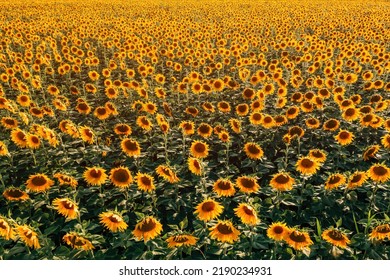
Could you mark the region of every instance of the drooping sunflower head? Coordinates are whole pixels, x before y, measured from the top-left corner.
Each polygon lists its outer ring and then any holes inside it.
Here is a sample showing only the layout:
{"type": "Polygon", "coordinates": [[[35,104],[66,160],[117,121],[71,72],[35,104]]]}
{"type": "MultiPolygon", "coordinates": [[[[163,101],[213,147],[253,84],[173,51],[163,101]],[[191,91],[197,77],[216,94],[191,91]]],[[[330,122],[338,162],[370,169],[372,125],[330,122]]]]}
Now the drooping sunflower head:
{"type": "Polygon", "coordinates": [[[168,243],[168,247],[171,248],[175,247],[188,246],[194,246],[196,243],[198,239],[198,238],[188,234],[181,234],[179,235],[175,235],[168,238],[167,238],[166,242],[168,243]]]}
{"type": "Polygon", "coordinates": [[[112,211],[109,211],[99,214],[99,219],[101,224],[109,230],[113,232],[122,232],[126,230],[128,226],[121,215],[118,213],[112,211]]]}
{"type": "Polygon", "coordinates": [[[224,208],[221,204],[216,201],[212,199],[207,199],[197,205],[194,213],[197,214],[199,219],[204,221],[208,221],[216,218],[222,213],[224,208]]]}
{"type": "Polygon", "coordinates": [[[12,187],[10,187],[4,190],[3,195],[7,200],[12,201],[25,201],[29,199],[29,195],[24,191],[18,188],[12,187]]]}
{"type": "Polygon", "coordinates": [[[370,160],[371,158],[375,158],[376,156],[376,155],[380,149],[380,146],[378,145],[373,145],[366,148],[366,149],[363,153],[363,159],[366,161],[370,160]]]}
{"type": "Polygon", "coordinates": [[[16,227],[17,236],[28,246],[35,249],[39,249],[41,247],[39,242],[38,235],[33,229],[26,225],[21,225],[16,227]]]}
{"type": "Polygon", "coordinates": [[[216,225],[211,228],[210,229],[210,235],[212,239],[215,239],[221,242],[233,243],[237,241],[239,238],[240,233],[234,226],[231,221],[224,220],[220,220],[216,225]]]}
{"type": "Polygon", "coordinates": [[[80,136],[82,140],[90,144],[93,144],[95,141],[95,135],[91,128],[86,126],[83,126],[79,128],[79,130],[80,136]]]}
{"type": "Polygon", "coordinates": [[[165,180],[173,184],[179,182],[180,180],[177,176],[176,174],[169,166],[165,165],[159,165],[156,169],[157,174],[165,180]]]}
{"type": "Polygon", "coordinates": [[[341,248],[346,248],[350,241],[346,235],[342,232],[339,230],[331,228],[328,229],[324,231],[323,231],[322,235],[321,235],[323,239],[332,245],[337,246],[341,248]]]}
{"type": "Polygon", "coordinates": [[[203,170],[202,164],[200,160],[196,158],[191,157],[189,158],[188,159],[188,168],[191,172],[192,173],[199,176],[202,174],[202,170],[203,170]]]}
{"type": "Polygon", "coordinates": [[[0,217],[0,237],[4,238],[5,240],[9,240],[14,238],[15,236],[15,232],[13,228],[9,222],[8,223],[7,219],[1,216],[0,217]]]}
{"type": "Polygon", "coordinates": [[[150,131],[152,129],[153,125],[149,118],[145,116],[139,116],[136,121],[136,124],[140,127],[146,131],[150,131]]]}
{"type": "Polygon", "coordinates": [[[255,225],[260,221],[257,215],[256,211],[253,207],[246,203],[240,203],[237,208],[234,209],[235,213],[241,220],[244,224],[253,225],[255,225]]]}
{"type": "Polygon", "coordinates": [[[120,166],[120,167],[115,168],[111,169],[109,178],[113,185],[120,188],[128,188],[133,182],[133,178],[130,171],[127,167],[120,166]]]}
{"type": "MultiPolygon", "coordinates": [[[[389,133],[385,135],[381,138],[381,142],[384,148],[390,149],[390,133],[389,133]]],[[[0,152],[1,150],[1,143],[0,145],[0,152]]]]}
{"type": "Polygon", "coordinates": [[[57,212],[62,215],[68,219],[76,219],[79,214],[79,212],[77,204],[73,201],[67,198],[55,198],[52,203],[57,212]]]}
{"type": "Polygon", "coordinates": [[[95,248],[94,247],[91,241],[82,236],[75,232],[71,232],[64,235],[62,240],[68,245],[75,249],[85,250],[86,251],[92,250],[95,248]]]}
{"type": "Polygon", "coordinates": [[[375,240],[382,241],[386,239],[390,239],[390,224],[386,223],[388,224],[382,224],[377,226],[373,229],[369,235],[369,239],[371,240],[375,240]]]}
{"type": "Polygon", "coordinates": [[[296,250],[302,250],[308,247],[313,244],[313,242],[310,238],[309,234],[306,232],[297,230],[293,228],[287,231],[284,237],[284,239],[288,245],[295,249],[296,250]]]}
{"type": "Polygon", "coordinates": [[[155,238],[161,233],[162,229],[162,225],[158,220],[153,217],[148,216],[143,219],[138,223],[136,225],[134,231],[133,229],[133,234],[137,240],[142,240],[147,241],[155,238]]]}
{"type": "Polygon", "coordinates": [[[229,123],[231,128],[234,132],[238,134],[241,133],[241,121],[240,121],[236,119],[231,118],[230,120],[229,118],[229,123]]]}
{"type": "Polygon", "coordinates": [[[65,186],[70,186],[74,188],[77,187],[78,183],[77,179],[72,176],[61,173],[55,173],[53,177],[57,179],[59,182],[60,186],[64,185],[65,186]]]}
{"type": "Polygon", "coordinates": [[[0,141],[0,156],[4,156],[8,155],[8,150],[6,144],[4,142],[0,141]]]}

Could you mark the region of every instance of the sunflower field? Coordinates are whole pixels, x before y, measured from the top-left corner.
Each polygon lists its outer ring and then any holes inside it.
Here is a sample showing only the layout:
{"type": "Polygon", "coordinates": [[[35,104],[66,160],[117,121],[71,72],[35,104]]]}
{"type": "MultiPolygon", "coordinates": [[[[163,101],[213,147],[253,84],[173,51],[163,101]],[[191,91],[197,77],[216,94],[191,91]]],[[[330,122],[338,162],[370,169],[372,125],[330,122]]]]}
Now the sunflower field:
{"type": "Polygon", "coordinates": [[[132,1],[18,0],[0,2],[0,259],[265,259],[390,259],[390,89],[390,1],[338,1],[158,0],[132,1]]]}

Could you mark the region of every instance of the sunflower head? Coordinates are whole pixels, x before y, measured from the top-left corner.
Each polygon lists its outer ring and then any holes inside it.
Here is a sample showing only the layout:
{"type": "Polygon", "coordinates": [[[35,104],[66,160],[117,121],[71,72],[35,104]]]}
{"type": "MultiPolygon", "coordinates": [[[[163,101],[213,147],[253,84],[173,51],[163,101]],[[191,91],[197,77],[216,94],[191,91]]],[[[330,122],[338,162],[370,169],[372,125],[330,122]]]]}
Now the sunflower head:
{"type": "Polygon", "coordinates": [[[295,181],[288,173],[284,172],[281,172],[274,175],[273,176],[270,182],[270,186],[274,189],[280,191],[288,191],[292,189],[295,182],[295,181]]]}
{"type": "Polygon", "coordinates": [[[284,238],[284,239],[287,243],[290,246],[296,250],[302,250],[309,247],[309,246],[313,244],[313,242],[310,238],[309,234],[306,232],[297,230],[293,228],[286,231],[284,238]]]}
{"type": "Polygon", "coordinates": [[[58,213],[64,216],[68,219],[74,219],[78,217],[79,213],[78,207],[76,203],[73,201],[67,198],[57,198],[53,200],[53,205],[55,209],[56,209],[58,213]]]}
{"type": "Polygon", "coordinates": [[[346,248],[350,241],[346,235],[339,230],[331,228],[327,229],[328,230],[323,231],[322,235],[321,235],[323,239],[332,245],[337,246],[341,248],[346,248]]]}
{"type": "Polygon", "coordinates": [[[270,225],[267,230],[267,236],[272,239],[276,241],[280,241],[284,240],[284,237],[289,230],[289,228],[285,223],[279,222],[275,222],[270,225]]]}
{"type": "Polygon", "coordinates": [[[111,169],[109,178],[114,186],[121,188],[128,188],[133,182],[133,178],[130,171],[127,167],[120,166],[120,167],[115,168],[111,169]]]}
{"type": "Polygon", "coordinates": [[[247,142],[244,147],[244,151],[249,158],[251,159],[258,160],[262,158],[264,154],[264,153],[261,147],[257,144],[253,142],[247,142]]]}
{"type": "Polygon", "coordinates": [[[216,201],[212,199],[207,199],[197,205],[194,213],[197,214],[199,219],[204,221],[208,221],[216,218],[222,213],[224,208],[221,204],[216,201]]]}
{"type": "Polygon", "coordinates": [[[241,176],[237,178],[236,183],[237,187],[243,192],[248,193],[253,193],[257,191],[260,187],[258,184],[256,179],[252,177],[245,176],[241,176]]]}
{"type": "Polygon", "coordinates": [[[207,143],[200,141],[197,140],[193,141],[190,148],[190,152],[194,157],[199,158],[204,158],[208,156],[209,152],[209,147],[207,143]]]}
{"type": "Polygon", "coordinates": [[[90,241],[84,237],[75,232],[71,232],[66,234],[63,236],[63,241],[68,245],[75,249],[83,250],[88,251],[94,249],[94,247],[91,241],[90,241]]]}
{"type": "Polygon", "coordinates": [[[133,234],[137,240],[142,240],[147,241],[155,238],[161,233],[162,229],[162,225],[158,220],[153,217],[147,216],[149,217],[146,217],[136,224],[134,231],[133,229],[133,234]]]}
{"type": "Polygon", "coordinates": [[[91,185],[98,186],[99,186],[105,183],[108,177],[106,173],[105,169],[98,167],[88,167],[86,171],[83,174],[83,176],[87,183],[91,185]]]}
{"type": "Polygon", "coordinates": [[[188,234],[178,234],[180,235],[175,235],[168,238],[167,238],[166,242],[168,243],[168,247],[171,248],[175,247],[188,246],[194,246],[196,243],[198,239],[198,238],[188,234]]]}
{"type": "Polygon", "coordinates": [[[54,185],[54,181],[44,174],[37,174],[33,175],[30,175],[30,176],[26,183],[27,189],[33,192],[44,192],[54,185]]]}
{"type": "Polygon", "coordinates": [[[107,211],[109,212],[104,212],[100,214],[99,215],[99,219],[101,224],[105,227],[112,232],[122,232],[126,230],[128,226],[121,215],[118,213],[111,211],[107,211]]]}
{"type": "Polygon", "coordinates": [[[256,211],[253,207],[248,204],[244,203],[240,203],[237,208],[234,209],[235,213],[241,220],[244,224],[255,225],[259,222],[259,220],[256,211]]]}
{"type": "Polygon", "coordinates": [[[211,228],[210,229],[210,234],[211,238],[215,239],[221,242],[233,243],[237,241],[239,238],[240,233],[234,226],[231,221],[224,220],[220,220],[216,225],[211,228]]]}

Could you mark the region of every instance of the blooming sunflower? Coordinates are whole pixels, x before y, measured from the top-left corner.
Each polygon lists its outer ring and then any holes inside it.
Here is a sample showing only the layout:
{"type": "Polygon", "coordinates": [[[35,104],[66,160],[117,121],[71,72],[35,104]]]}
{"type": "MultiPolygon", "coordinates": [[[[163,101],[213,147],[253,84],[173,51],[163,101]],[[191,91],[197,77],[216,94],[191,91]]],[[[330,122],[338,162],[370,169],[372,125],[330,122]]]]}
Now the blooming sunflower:
{"type": "Polygon", "coordinates": [[[331,228],[327,229],[328,230],[323,231],[322,235],[321,235],[324,240],[333,245],[342,248],[346,248],[350,241],[346,235],[339,230],[331,228]]]}
{"type": "MultiPolygon", "coordinates": [[[[381,138],[381,142],[384,148],[390,149],[390,133],[389,133],[385,135],[381,138]]],[[[1,142],[0,144],[0,153],[1,151],[1,142]]]]}
{"type": "Polygon", "coordinates": [[[77,204],[73,201],[67,198],[55,198],[52,203],[57,212],[65,217],[70,220],[73,219],[77,218],[79,214],[79,212],[77,204]]]}
{"type": "Polygon", "coordinates": [[[316,129],[320,127],[320,121],[316,118],[312,118],[314,117],[310,118],[309,118],[305,120],[305,123],[308,128],[312,129],[316,129]]]}
{"type": "Polygon", "coordinates": [[[229,179],[225,179],[219,178],[213,185],[213,191],[219,195],[219,196],[228,197],[232,196],[234,195],[236,191],[234,187],[234,185],[229,179]]]}
{"type": "Polygon", "coordinates": [[[367,175],[366,172],[358,171],[356,171],[349,177],[347,187],[348,189],[352,189],[357,187],[362,186],[367,179],[367,175]]]}
{"type": "Polygon", "coordinates": [[[314,160],[310,157],[300,157],[296,164],[296,169],[304,175],[311,175],[315,174],[318,170],[320,166],[318,161],[314,160]]]}
{"type": "Polygon", "coordinates": [[[118,232],[116,231],[122,232],[126,230],[128,226],[126,222],[124,221],[122,216],[116,212],[108,211],[109,212],[104,212],[100,214],[99,215],[99,219],[101,224],[108,229],[113,232],[118,232]]]}
{"type": "Polygon", "coordinates": [[[237,208],[234,209],[236,216],[239,217],[244,224],[252,225],[256,225],[259,221],[259,219],[255,210],[253,207],[246,203],[240,203],[237,208]]]}
{"type": "Polygon", "coordinates": [[[135,157],[140,156],[141,153],[141,149],[139,144],[136,140],[129,138],[124,138],[121,142],[121,148],[124,153],[130,157],[135,157]]]}
{"type": "Polygon", "coordinates": [[[86,171],[83,173],[83,177],[89,185],[99,186],[105,183],[108,177],[105,169],[98,167],[88,167],[86,171]]]}
{"type": "Polygon", "coordinates": [[[249,106],[247,104],[243,103],[239,104],[235,107],[236,114],[240,116],[246,116],[249,112],[249,106]]]}
{"type": "Polygon", "coordinates": [[[248,193],[252,193],[258,191],[258,190],[260,187],[257,183],[255,178],[250,177],[246,176],[241,176],[236,179],[236,184],[239,189],[243,192],[248,193]]]}
{"type": "Polygon", "coordinates": [[[268,227],[267,232],[267,236],[272,239],[276,241],[283,241],[286,234],[289,230],[289,228],[285,223],[279,222],[274,222],[268,227]]]}
{"type": "Polygon", "coordinates": [[[212,199],[207,199],[197,205],[194,213],[197,214],[199,219],[204,221],[208,221],[217,218],[223,211],[224,207],[219,203],[212,199]]]}
{"type": "Polygon", "coordinates": [[[229,123],[231,128],[234,132],[238,134],[241,133],[241,121],[237,120],[238,119],[231,118],[230,120],[229,118],[229,123]]]}
{"type": "Polygon", "coordinates": [[[346,109],[342,114],[343,119],[350,122],[353,121],[357,120],[360,116],[359,110],[353,107],[346,109]]]}
{"type": "Polygon", "coordinates": [[[341,145],[343,146],[348,145],[353,142],[354,136],[354,134],[346,130],[340,130],[340,132],[334,137],[337,142],[341,145]]]}
{"type": "Polygon", "coordinates": [[[100,120],[104,120],[108,118],[110,116],[110,112],[104,107],[102,106],[98,106],[100,107],[96,107],[93,113],[95,117],[96,117],[100,120]]]}
{"type": "Polygon", "coordinates": [[[197,131],[198,135],[202,136],[204,138],[208,138],[212,135],[213,129],[209,124],[205,123],[201,123],[198,128],[197,131]]]}
{"type": "Polygon", "coordinates": [[[18,121],[16,119],[9,117],[4,117],[1,119],[1,123],[4,128],[9,129],[16,129],[18,126],[18,121]]]}
{"type": "Polygon", "coordinates": [[[381,224],[383,225],[379,225],[374,228],[369,235],[369,239],[372,240],[377,240],[382,241],[380,240],[390,239],[390,224],[381,224]]]}
{"type": "Polygon", "coordinates": [[[325,188],[326,190],[330,190],[335,189],[345,184],[346,183],[346,179],[345,176],[339,173],[336,173],[329,176],[325,183],[325,188]]]}
{"type": "Polygon", "coordinates": [[[270,186],[276,190],[281,191],[287,191],[292,189],[295,181],[288,173],[284,172],[281,172],[274,175],[273,176],[270,182],[270,186]]]}
{"type": "Polygon", "coordinates": [[[25,192],[20,189],[14,187],[10,187],[4,190],[3,195],[7,200],[12,201],[25,201],[29,199],[29,195],[25,192]]]}
{"type": "Polygon", "coordinates": [[[4,156],[8,155],[8,150],[6,144],[4,142],[0,141],[0,156],[4,156]]]}
{"type": "Polygon", "coordinates": [[[79,249],[87,251],[94,249],[92,242],[85,238],[79,235],[79,234],[75,232],[71,232],[64,235],[62,240],[68,245],[75,249],[79,249]]]}
{"type": "Polygon", "coordinates": [[[156,189],[155,188],[154,182],[154,178],[148,174],[138,172],[136,176],[136,180],[139,191],[140,190],[148,192],[151,192],[156,189]]]}
{"type": "Polygon", "coordinates": [[[120,166],[120,167],[115,168],[111,169],[109,178],[113,185],[120,188],[128,188],[133,182],[133,178],[130,171],[127,167],[120,166]]]}
{"type": "Polygon", "coordinates": [[[79,128],[79,130],[80,136],[83,141],[89,143],[89,144],[93,144],[95,141],[95,135],[91,128],[87,126],[83,126],[79,128]]]}
{"type": "Polygon", "coordinates": [[[76,179],[72,176],[70,176],[65,174],[59,173],[55,173],[53,177],[57,179],[59,181],[59,185],[62,186],[70,186],[74,188],[77,187],[78,183],[77,179],[76,179]]]}
{"type": "Polygon", "coordinates": [[[18,128],[11,130],[11,140],[20,148],[25,148],[28,146],[27,139],[27,134],[22,130],[18,128]]]}
{"type": "Polygon", "coordinates": [[[26,182],[27,189],[32,191],[35,192],[44,192],[54,185],[54,181],[44,174],[36,174],[34,175],[30,175],[29,178],[26,182]]]}
{"type": "Polygon", "coordinates": [[[380,149],[380,146],[378,145],[371,145],[373,146],[369,146],[363,153],[363,157],[364,161],[367,161],[371,159],[371,158],[375,158],[377,153],[380,149]]]}
{"type": "Polygon", "coordinates": [[[7,220],[1,216],[0,217],[0,236],[4,238],[5,240],[9,240],[14,238],[15,234],[14,230],[7,220]]]}
{"type": "Polygon", "coordinates": [[[153,217],[150,216],[146,217],[136,224],[134,231],[133,229],[133,234],[136,238],[138,240],[142,240],[147,241],[156,237],[161,233],[162,229],[162,224],[156,219],[153,217]]]}
{"type": "Polygon", "coordinates": [[[190,152],[194,157],[199,158],[203,158],[207,157],[209,152],[209,148],[207,143],[200,141],[197,140],[193,141],[190,148],[190,152]]]}
{"type": "Polygon", "coordinates": [[[194,122],[190,121],[182,121],[179,126],[182,130],[182,132],[183,134],[188,136],[194,134],[195,131],[194,128],[195,127],[194,122]]]}
{"type": "Polygon", "coordinates": [[[132,132],[132,130],[130,126],[126,124],[122,123],[118,123],[120,124],[116,124],[114,128],[114,133],[118,135],[124,135],[126,136],[131,134],[132,132]]]}
{"type": "Polygon", "coordinates": [[[260,112],[252,112],[249,117],[249,119],[250,123],[254,125],[258,125],[262,124],[262,120],[263,116],[260,112]]]}
{"type": "Polygon", "coordinates": [[[194,174],[200,176],[202,173],[203,167],[202,169],[202,164],[200,160],[196,158],[191,157],[189,158],[188,159],[188,169],[194,174]]]}
{"type": "Polygon", "coordinates": [[[228,102],[224,101],[220,101],[219,103],[218,101],[217,107],[219,111],[225,113],[229,113],[231,110],[230,104],[228,102]]]}
{"type": "Polygon", "coordinates": [[[378,182],[383,182],[381,183],[388,181],[390,178],[390,168],[385,165],[385,164],[378,163],[371,166],[368,171],[368,175],[373,181],[378,182]]]}
{"type": "Polygon", "coordinates": [[[313,149],[309,151],[309,155],[308,155],[311,159],[320,163],[322,163],[326,161],[327,156],[325,152],[325,151],[318,149],[313,149]]]}
{"type": "Polygon", "coordinates": [[[157,174],[165,180],[171,183],[175,183],[179,182],[180,179],[179,179],[174,171],[169,167],[165,165],[159,165],[156,169],[157,174]]]}
{"type": "Polygon", "coordinates": [[[145,116],[139,116],[136,121],[136,124],[140,127],[146,131],[150,131],[152,129],[153,125],[151,121],[145,116]]]}
{"type": "Polygon", "coordinates": [[[313,242],[310,238],[309,234],[307,232],[299,231],[295,229],[289,229],[285,234],[284,239],[287,243],[290,246],[296,250],[302,250],[308,247],[313,244],[313,242]]]}
{"type": "Polygon", "coordinates": [[[196,243],[198,239],[198,238],[188,234],[178,234],[180,235],[175,235],[168,238],[166,240],[167,243],[169,248],[185,246],[194,246],[196,243]]]}
{"type": "Polygon", "coordinates": [[[16,231],[19,238],[28,246],[32,248],[38,249],[42,246],[40,246],[38,236],[36,232],[28,226],[26,225],[20,225],[16,227],[16,231]]]}
{"type": "Polygon", "coordinates": [[[29,134],[31,133],[27,134],[26,139],[27,143],[27,147],[31,149],[38,149],[40,147],[41,143],[41,142],[38,136],[34,134],[29,134]]]}
{"type": "Polygon", "coordinates": [[[251,159],[258,160],[262,158],[264,154],[264,153],[261,147],[257,144],[252,142],[249,142],[244,145],[244,151],[249,158],[251,159]]]}
{"type": "Polygon", "coordinates": [[[239,239],[240,232],[234,226],[231,221],[221,220],[219,220],[217,224],[209,229],[211,238],[215,239],[221,242],[233,243],[239,239]]]}

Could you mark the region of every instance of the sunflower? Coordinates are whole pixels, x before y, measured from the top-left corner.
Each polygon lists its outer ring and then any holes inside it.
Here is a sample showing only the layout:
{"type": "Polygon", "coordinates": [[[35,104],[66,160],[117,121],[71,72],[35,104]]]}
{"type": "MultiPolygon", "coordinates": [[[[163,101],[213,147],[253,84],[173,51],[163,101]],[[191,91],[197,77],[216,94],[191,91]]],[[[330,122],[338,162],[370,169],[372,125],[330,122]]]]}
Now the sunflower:
{"type": "Polygon", "coordinates": [[[368,171],[368,175],[373,181],[378,182],[383,182],[381,183],[388,181],[390,178],[390,168],[385,165],[385,164],[378,163],[371,166],[368,171]]]}
{"type": "Polygon", "coordinates": [[[287,117],[286,117],[283,115],[278,115],[274,117],[275,125],[277,126],[281,126],[287,123],[288,121],[287,117]]]}
{"type": "Polygon", "coordinates": [[[169,167],[165,165],[159,165],[156,169],[157,174],[165,180],[171,183],[176,183],[180,181],[175,172],[169,167]]]}
{"type": "Polygon", "coordinates": [[[342,114],[343,119],[350,122],[353,121],[357,120],[360,116],[359,110],[353,107],[346,109],[342,114]]]}
{"type": "Polygon", "coordinates": [[[140,127],[146,131],[150,131],[151,130],[153,126],[151,121],[145,116],[139,116],[136,121],[136,124],[140,127]]]}
{"type": "Polygon", "coordinates": [[[133,229],[133,234],[136,238],[138,240],[142,240],[147,241],[156,237],[161,233],[162,229],[162,224],[157,220],[153,217],[150,216],[146,217],[136,224],[134,231],[133,229]]]}
{"type": "Polygon", "coordinates": [[[194,246],[196,243],[198,239],[198,238],[188,234],[178,234],[180,235],[175,235],[168,238],[166,240],[167,243],[169,248],[185,246],[194,246]]]}
{"type": "Polygon", "coordinates": [[[130,157],[136,157],[140,156],[141,153],[141,149],[138,142],[136,140],[129,138],[124,138],[121,142],[121,148],[124,153],[130,157]]]}
{"type": "Polygon", "coordinates": [[[96,107],[93,114],[95,114],[93,115],[99,119],[99,120],[103,120],[107,119],[110,115],[110,113],[105,107],[99,106],[100,107],[96,107]]]}
{"type": "Polygon", "coordinates": [[[55,198],[52,203],[57,212],[65,217],[70,220],[73,219],[77,218],[79,214],[79,212],[77,204],[73,201],[67,198],[55,198]]]}
{"type": "Polygon", "coordinates": [[[143,104],[143,110],[150,114],[155,114],[157,111],[157,107],[154,103],[150,102],[148,102],[143,104]]]}
{"type": "Polygon", "coordinates": [[[259,125],[263,123],[262,120],[263,119],[263,115],[261,113],[257,112],[252,112],[249,117],[249,120],[251,124],[255,125],[259,125]]]}
{"type": "Polygon", "coordinates": [[[14,129],[18,127],[18,121],[16,119],[9,117],[3,117],[1,120],[1,124],[2,124],[4,128],[9,129],[14,129]]]}
{"type": "Polygon", "coordinates": [[[270,115],[267,114],[263,115],[261,122],[261,125],[265,128],[271,128],[275,126],[275,122],[273,117],[270,115]]]}
{"type": "Polygon", "coordinates": [[[379,150],[380,150],[380,146],[378,145],[373,145],[369,147],[363,152],[363,157],[364,161],[367,161],[371,159],[372,158],[376,158],[376,155],[379,150]]]}
{"type": "Polygon", "coordinates": [[[349,189],[351,189],[362,186],[367,179],[367,173],[362,171],[356,171],[349,177],[347,187],[349,189]]]}
{"type": "Polygon", "coordinates": [[[280,191],[288,191],[292,189],[295,182],[295,181],[288,173],[284,172],[281,172],[274,175],[273,176],[270,182],[270,186],[274,189],[280,191]]]}
{"type": "Polygon", "coordinates": [[[258,191],[258,190],[260,187],[257,183],[256,179],[251,177],[245,176],[241,176],[236,179],[236,184],[239,189],[243,192],[248,193],[252,193],[258,191]]]}
{"type": "Polygon", "coordinates": [[[295,106],[291,106],[291,107],[287,109],[286,113],[286,117],[289,119],[295,119],[298,115],[300,111],[299,107],[295,106]]]}
{"type": "Polygon", "coordinates": [[[240,203],[237,208],[234,209],[236,216],[239,217],[244,224],[253,225],[254,225],[258,224],[259,220],[257,216],[257,214],[254,208],[251,206],[245,203],[240,203]]]}
{"type": "Polygon", "coordinates": [[[16,227],[16,231],[19,238],[28,246],[32,248],[38,249],[42,246],[40,246],[38,236],[36,232],[28,226],[26,225],[21,225],[16,227]]]}
{"type": "Polygon", "coordinates": [[[296,170],[300,172],[304,175],[310,175],[315,174],[318,170],[320,166],[318,161],[312,159],[312,158],[308,156],[306,157],[300,157],[296,164],[296,170]]]}
{"type": "Polygon", "coordinates": [[[332,245],[337,246],[341,248],[346,248],[350,241],[346,235],[339,230],[332,228],[330,228],[322,232],[322,235],[321,235],[323,239],[332,245]]]}
{"type": "Polygon", "coordinates": [[[27,139],[27,134],[22,130],[18,128],[11,130],[11,140],[20,148],[25,148],[28,146],[27,139]]]}
{"type": "Polygon", "coordinates": [[[221,220],[219,220],[217,224],[211,228],[209,229],[211,238],[215,239],[221,242],[233,243],[239,239],[240,232],[235,228],[231,221],[221,220]]]}
{"type": "Polygon", "coordinates": [[[307,232],[299,231],[295,229],[289,229],[285,234],[284,239],[287,243],[290,246],[296,250],[302,250],[313,244],[313,242],[310,238],[309,234],[307,232]]]}
{"type": "Polygon", "coordinates": [[[289,128],[288,133],[291,137],[292,138],[296,137],[300,138],[303,137],[304,133],[305,133],[303,129],[299,126],[293,126],[289,128]]]}
{"type": "Polygon", "coordinates": [[[126,124],[122,123],[118,123],[120,124],[116,124],[114,128],[114,133],[118,135],[124,135],[126,136],[131,134],[132,132],[132,130],[130,126],[126,124]]]}
{"type": "Polygon", "coordinates": [[[348,145],[352,143],[354,139],[354,134],[346,130],[340,130],[338,134],[335,136],[334,137],[337,142],[341,145],[343,146],[348,145]]]}
{"type": "Polygon", "coordinates": [[[379,225],[374,228],[369,235],[369,239],[372,240],[381,240],[390,239],[390,224],[381,224],[383,225],[379,225]]]}
{"type": "Polygon", "coordinates": [[[199,158],[204,158],[208,156],[209,152],[209,148],[207,143],[200,141],[197,140],[193,141],[190,148],[190,152],[194,157],[199,158]]]}
{"type": "Polygon", "coordinates": [[[235,107],[236,114],[240,116],[246,116],[249,112],[249,106],[247,104],[243,103],[239,104],[235,107]]]}
{"type": "Polygon", "coordinates": [[[71,232],[64,235],[62,240],[68,245],[75,249],[79,249],[87,251],[94,249],[94,247],[92,243],[87,239],[79,235],[79,234],[75,232],[71,232]]]}
{"type": "Polygon", "coordinates": [[[26,182],[27,189],[32,191],[33,192],[44,192],[54,185],[54,181],[53,181],[48,177],[44,174],[36,174],[34,175],[30,175],[28,180],[26,182]]]}
{"type": "MultiPolygon", "coordinates": [[[[385,135],[381,138],[381,142],[384,148],[390,149],[390,133],[389,133],[385,135]]],[[[0,144],[0,156],[1,154],[1,142],[0,144]]]]}
{"type": "Polygon", "coordinates": [[[197,205],[194,213],[197,214],[199,219],[203,221],[208,221],[217,218],[223,211],[224,207],[219,203],[212,199],[207,199],[197,205]]]}
{"type": "Polygon", "coordinates": [[[320,121],[318,119],[314,118],[309,118],[305,120],[305,123],[308,128],[312,129],[316,129],[320,127],[320,121]]]}
{"type": "Polygon", "coordinates": [[[203,170],[202,164],[200,160],[196,158],[191,157],[189,158],[188,159],[188,169],[194,174],[200,176],[202,174],[202,170],[203,170]]]}
{"type": "Polygon", "coordinates": [[[209,138],[212,134],[213,130],[211,126],[209,124],[205,123],[201,123],[198,128],[197,131],[198,135],[202,136],[204,138],[209,138]]]}
{"type": "Polygon", "coordinates": [[[340,124],[340,122],[336,119],[330,119],[326,121],[323,125],[323,130],[328,131],[334,131],[338,129],[340,124]]]}
{"type": "Polygon", "coordinates": [[[154,179],[151,175],[144,173],[142,173],[138,172],[136,176],[136,180],[138,188],[138,189],[147,192],[151,192],[155,190],[154,179]]]}
{"type": "Polygon", "coordinates": [[[309,151],[309,155],[308,155],[311,159],[320,163],[322,163],[326,161],[327,156],[325,152],[325,151],[318,149],[312,149],[309,151]]]}
{"type": "Polygon", "coordinates": [[[198,115],[199,111],[198,109],[192,106],[188,107],[185,110],[186,113],[192,115],[194,117],[196,117],[198,115]]]}
{"type": "Polygon", "coordinates": [[[251,88],[245,88],[242,93],[243,98],[249,100],[254,98],[256,94],[254,90],[251,88]]]}
{"type": "Polygon", "coordinates": [[[29,134],[31,133],[27,134],[26,139],[28,148],[33,149],[38,149],[40,147],[41,143],[41,142],[38,136],[34,134],[29,134]]]}
{"type": "Polygon", "coordinates": [[[249,142],[244,145],[244,151],[249,158],[251,159],[258,160],[262,158],[264,154],[264,153],[261,147],[257,144],[252,142],[249,142]]]}
{"type": "Polygon", "coordinates": [[[182,132],[183,134],[188,136],[194,134],[195,131],[194,128],[195,127],[194,122],[190,121],[182,121],[179,126],[182,130],[182,132]]]}
{"type": "Polygon", "coordinates": [[[106,212],[104,212],[100,214],[99,215],[99,219],[101,224],[109,230],[113,232],[122,232],[126,230],[128,226],[121,215],[118,213],[110,211],[106,212]]]}
{"type": "Polygon", "coordinates": [[[111,169],[109,178],[113,185],[120,188],[128,188],[133,182],[133,178],[130,171],[127,167],[120,166],[120,167],[115,168],[111,169]]]}
{"type": "Polygon", "coordinates": [[[219,101],[221,102],[218,102],[217,106],[219,111],[225,113],[229,113],[231,110],[230,104],[228,102],[224,101],[219,101]]]}
{"type": "Polygon", "coordinates": [[[276,241],[283,241],[286,234],[289,230],[289,228],[285,223],[279,222],[274,222],[268,227],[267,232],[267,236],[272,239],[276,241]]]}
{"type": "Polygon", "coordinates": [[[212,113],[216,110],[215,109],[213,105],[209,102],[205,102],[202,104],[202,108],[206,111],[212,113]]]}
{"type": "Polygon", "coordinates": [[[236,191],[234,187],[234,185],[229,179],[225,179],[219,178],[213,185],[213,191],[219,195],[219,196],[228,197],[232,196],[234,195],[236,191]]]}
{"type": "Polygon", "coordinates": [[[14,230],[6,219],[1,216],[0,217],[0,236],[2,237],[6,240],[14,239],[15,234],[14,230]]]}
{"type": "Polygon", "coordinates": [[[234,132],[238,134],[241,133],[241,121],[233,118],[231,118],[230,120],[229,118],[229,123],[231,128],[234,132]]]}
{"type": "Polygon", "coordinates": [[[29,195],[25,192],[20,189],[14,187],[10,187],[4,190],[3,195],[7,200],[12,201],[25,201],[29,199],[29,195]]]}
{"type": "Polygon", "coordinates": [[[61,186],[71,186],[73,188],[77,187],[78,183],[77,179],[71,176],[65,174],[59,173],[55,173],[53,177],[57,179],[58,179],[60,187],[61,186]]]}
{"type": "Polygon", "coordinates": [[[105,169],[98,167],[88,167],[86,171],[83,173],[83,177],[89,185],[98,186],[99,186],[105,183],[108,177],[105,169]]]}
{"type": "Polygon", "coordinates": [[[4,142],[0,141],[0,156],[4,156],[8,155],[8,150],[6,144],[4,142]]]}
{"type": "Polygon", "coordinates": [[[325,188],[326,190],[330,190],[335,189],[345,184],[346,183],[346,179],[345,176],[339,173],[336,173],[329,176],[325,183],[325,188]]]}
{"type": "Polygon", "coordinates": [[[93,144],[95,141],[95,135],[91,128],[87,126],[83,126],[79,128],[79,130],[80,136],[83,141],[89,143],[89,144],[93,144]]]}

